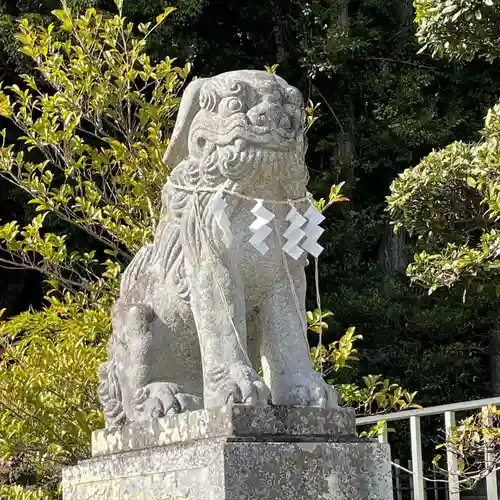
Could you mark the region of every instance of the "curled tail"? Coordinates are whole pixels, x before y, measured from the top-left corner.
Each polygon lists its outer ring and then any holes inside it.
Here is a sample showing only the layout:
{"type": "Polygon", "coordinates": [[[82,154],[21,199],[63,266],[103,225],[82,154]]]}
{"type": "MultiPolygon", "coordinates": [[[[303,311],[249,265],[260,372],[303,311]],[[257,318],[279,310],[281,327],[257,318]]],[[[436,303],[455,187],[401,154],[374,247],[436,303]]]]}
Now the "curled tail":
{"type": "Polygon", "coordinates": [[[126,420],[126,416],[123,405],[121,389],[116,372],[115,360],[111,359],[106,363],[101,364],[98,369],[100,384],[98,395],[103,408],[106,426],[118,426],[124,424],[126,420]]]}
{"type": "Polygon", "coordinates": [[[120,295],[122,296],[126,294],[149,265],[151,261],[153,252],[153,245],[145,245],[139,250],[123,273],[120,285],[120,295]]]}

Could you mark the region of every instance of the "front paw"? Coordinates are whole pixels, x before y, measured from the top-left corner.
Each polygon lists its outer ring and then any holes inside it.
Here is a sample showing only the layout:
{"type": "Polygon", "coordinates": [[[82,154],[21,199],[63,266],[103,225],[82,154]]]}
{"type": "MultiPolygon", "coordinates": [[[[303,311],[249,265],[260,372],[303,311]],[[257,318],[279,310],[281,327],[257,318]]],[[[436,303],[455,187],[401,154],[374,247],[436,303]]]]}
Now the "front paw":
{"type": "Polygon", "coordinates": [[[293,406],[308,406],[334,409],[339,407],[337,394],[335,389],[324,381],[323,377],[318,373],[313,371],[309,374],[301,377],[295,377],[289,380],[288,383],[273,394],[273,400],[274,404],[293,406]]]}
{"type": "Polygon", "coordinates": [[[223,366],[215,367],[207,371],[204,392],[205,406],[208,408],[214,408],[222,406],[226,404],[241,404],[253,406],[259,406],[268,404],[270,393],[269,389],[260,379],[255,371],[249,366],[242,364],[234,364],[228,368],[223,366]]]}
{"type": "Polygon", "coordinates": [[[141,421],[150,420],[154,418],[160,418],[173,413],[180,413],[189,410],[194,410],[202,407],[202,401],[199,397],[183,393],[178,385],[166,382],[155,382],[147,385],[137,391],[132,401],[132,407],[134,411],[136,421],[141,421]]]}

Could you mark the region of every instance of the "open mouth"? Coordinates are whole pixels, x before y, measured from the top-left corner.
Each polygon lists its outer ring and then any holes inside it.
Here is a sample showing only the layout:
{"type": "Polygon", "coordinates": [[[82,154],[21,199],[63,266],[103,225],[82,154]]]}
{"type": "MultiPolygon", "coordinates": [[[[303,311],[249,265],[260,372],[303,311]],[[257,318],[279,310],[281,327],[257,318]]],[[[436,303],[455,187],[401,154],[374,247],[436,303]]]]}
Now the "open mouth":
{"type": "Polygon", "coordinates": [[[251,125],[245,115],[239,115],[220,122],[215,128],[212,123],[208,124],[201,123],[193,129],[193,139],[197,141],[200,146],[203,143],[211,143],[221,146],[230,145],[239,140],[266,148],[277,150],[285,150],[289,149],[290,145],[298,140],[302,130],[293,129],[285,130],[286,129],[276,127],[251,125]]]}

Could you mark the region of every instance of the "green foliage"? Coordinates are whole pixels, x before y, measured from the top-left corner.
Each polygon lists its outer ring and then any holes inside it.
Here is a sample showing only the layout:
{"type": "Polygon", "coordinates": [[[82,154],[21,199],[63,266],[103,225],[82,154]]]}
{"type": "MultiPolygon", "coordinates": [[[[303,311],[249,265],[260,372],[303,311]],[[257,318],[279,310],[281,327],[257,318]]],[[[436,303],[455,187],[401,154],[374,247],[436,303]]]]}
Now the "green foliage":
{"type": "MultiPolygon", "coordinates": [[[[355,334],[355,327],[349,327],[339,340],[333,342],[326,346],[321,343],[311,349],[311,356],[315,369],[326,377],[329,383],[334,385],[343,403],[355,409],[358,416],[367,416],[375,413],[379,414],[416,408],[421,408],[418,404],[414,403],[416,392],[411,393],[403,388],[380,375],[373,375],[363,376],[359,384],[351,383],[342,383],[342,379],[346,378],[346,371],[359,361],[358,350],[355,346],[355,342],[362,339],[361,335],[355,334]]],[[[324,318],[333,316],[330,312],[321,314],[317,311],[307,313],[309,329],[315,333],[320,333],[329,327],[324,318]]],[[[383,420],[359,434],[363,437],[375,437],[386,430],[393,431],[387,428],[383,420]]]]}
{"type": "MultiPolygon", "coordinates": [[[[322,311],[319,307],[313,311],[307,311],[306,317],[309,330],[319,336],[317,346],[311,348],[311,358],[315,369],[323,375],[331,384],[335,385],[341,399],[346,404],[355,408],[358,414],[367,415],[373,412],[381,413],[421,407],[413,402],[416,392],[411,393],[380,375],[370,375],[362,377],[362,384],[358,385],[353,383],[345,384],[338,378],[339,371],[352,368],[351,362],[358,361],[358,349],[354,346],[355,342],[362,339],[361,335],[355,334],[355,327],[349,327],[340,339],[327,345],[323,345],[323,332],[328,329],[328,324],[325,319],[334,316],[330,310],[322,311]]],[[[333,205],[351,200],[342,193],[345,182],[331,186],[327,202],[323,197],[313,202],[319,211],[324,212],[333,205]]],[[[317,118],[316,113],[318,105],[309,102],[306,107],[306,128],[310,128],[317,118]]],[[[364,433],[368,436],[375,436],[381,431],[378,424],[364,433]]],[[[318,259],[315,259],[316,285],[318,294],[318,274],[319,270],[318,259]]]]}
{"type": "MultiPolygon", "coordinates": [[[[424,250],[415,256],[414,262],[408,267],[408,273],[413,280],[428,286],[431,292],[439,287],[450,287],[461,281],[496,284],[499,265],[497,259],[500,250],[499,228],[500,190],[497,160],[499,152],[498,139],[486,129],[483,141],[478,144],[453,143],[442,150],[430,154],[417,166],[404,172],[391,186],[391,194],[388,198],[388,209],[392,218],[396,222],[395,229],[403,227],[412,235],[417,235],[424,250]]],[[[497,115],[498,104],[490,112],[487,120],[491,128],[492,118],[497,115]]]]}
{"type": "Polygon", "coordinates": [[[58,498],[57,494],[47,492],[37,488],[24,488],[19,486],[5,485],[0,485],[0,498],[5,498],[11,500],[49,500],[58,498]]]}
{"type": "Polygon", "coordinates": [[[466,181],[472,173],[473,154],[469,145],[460,142],[456,142],[439,151],[435,151],[423,159],[421,163],[414,168],[406,170],[394,181],[391,187],[392,195],[388,197],[388,205],[392,218],[396,220],[395,231],[403,227],[412,235],[418,235],[426,239],[427,244],[433,243],[438,245],[452,241],[459,235],[466,240],[469,233],[475,229],[471,219],[476,218],[480,226],[484,227],[486,222],[480,198],[476,195],[475,189],[466,181]]]}
{"type": "MultiPolygon", "coordinates": [[[[383,413],[421,407],[413,402],[416,394],[415,392],[411,393],[380,375],[370,375],[362,377],[362,383],[358,385],[353,383],[341,383],[339,372],[352,368],[354,363],[358,361],[358,349],[354,346],[356,341],[361,340],[363,336],[355,334],[355,327],[350,327],[339,340],[333,342],[326,346],[321,343],[311,349],[311,357],[316,370],[322,373],[338,391],[341,399],[344,403],[356,409],[358,415],[364,416],[376,413],[383,413]]],[[[315,333],[328,327],[327,323],[323,321],[325,317],[331,316],[330,312],[320,315],[317,310],[307,314],[309,329],[315,333]]],[[[376,435],[377,428],[370,429],[370,435],[376,435]]],[[[343,372],[342,378],[347,375],[343,372]]]]}
{"type": "MultiPolygon", "coordinates": [[[[331,186],[327,202],[324,198],[317,199],[319,200],[314,200],[314,203],[317,209],[322,212],[326,211],[329,207],[336,203],[344,202],[345,201],[349,201],[349,198],[343,195],[341,191],[346,182],[341,182],[332,186],[331,186]]],[[[314,123],[314,119],[310,121],[311,126],[314,123]]],[[[306,121],[308,121],[309,116],[306,114],[306,121]]]]}
{"type": "Polygon", "coordinates": [[[438,292],[430,296],[418,287],[408,291],[407,280],[402,277],[383,280],[380,270],[367,268],[360,277],[335,281],[336,290],[327,297],[324,306],[336,312],[329,322],[329,328],[325,338],[339,338],[349,325],[356,324],[356,332],[364,337],[359,355],[359,362],[353,367],[348,379],[343,379],[343,372],[339,373],[342,383],[357,382],[360,386],[366,373],[383,374],[402,387],[418,389],[418,402],[424,406],[430,406],[490,396],[491,386],[487,383],[489,372],[487,357],[489,351],[489,332],[495,328],[497,318],[494,299],[487,297],[478,297],[463,304],[462,295],[458,290],[446,293],[438,292]]]}
{"type": "MultiPolygon", "coordinates": [[[[33,23],[46,26],[51,22],[52,18],[51,11],[60,7],[61,3],[60,0],[45,0],[41,2],[37,0],[11,0],[0,5],[0,78],[10,80],[15,79],[17,75],[32,69],[33,63],[29,58],[19,53],[19,48],[22,46],[16,38],[18,31],[18,24],[20,20],[26,19],[33,23]]],[[[98,8],[106,4],[107,0],[64,0],[67,7],[79,13],[89,8],[98,8]]]]}
{"type": "MultiPolygon", "coordinates": [[[[416,167],[406,170],[391,184],[391,194],[387,199],[389,212],[395,224],[395,229],[404,228],[412,235],[418,236],[423,250],[415,256],[414,262],[408,267],[408,273],[413,280],[429,287],[429,294],[440,287],[450,287],[460,282],[464,282],[482,290],[485,283],[497,290],[500,248],[499,222],[500,218],[500,178],[499,174],[500,136],[500,103],[488,111],[481,140],[477,143],[456,142],[427,156],[416,167]]],[[[426,7],[429,2],[423,2],[417,20],[429,33],[438,35],[438,28],[429,23],[441,16],[435,8],[426,7]]],[[[493,45],[475,48],[469,55],[482,54],[491,58],[496,57],[496,51],[500,46],[496,38],[489,40],[493,45]]],[[[466,17],[468,23],[481,31],[483,18],[478,9],[474,17],[466,17]]],[[[458,41],[468,48],[469,41],[463,27],[456,26],[458,41]]],[[[491,2],[484,2],[484,9],[499,9],[491,2]]],[[[456,16],[461,10],[452,9],[451,4],[444,9],[450,13],[456,11],[456,16]]]]}
{"type": "MultiPolygon", "coordinates": [[[[439,444],[436,449],[444,449],[454,455],[457,461],[459,478],[461,489],[472,489],[489,474],[495,470],[500,462],[500,411],[495,406],[491,405],[480,412],[463,419],[451,428],[443,443],[439,444]],[[488,452],[488,458],[485,457],[488,452]]],[[[438,454],[434,459],[433,464],[441,468],[442,455],[438,454]]]]}
{"type": "Polygon", "coordinates": [[[269,65],[265,65],[264,67],[267,72],[272,73],[276,73],[277,69],[279,66],[279,64],[274,64],[270,66],[269,65]]]}
{"type": "MultiPolygon", "coordinates": [[[[358,414],[367,415],[373,412],[381,413],[421,407],[413,402],[416,393],[411,393],[380,375],[370,375],[362,377],[361,385],[350,383],[342,383],[346,370],[352,368],[352,362],[358,362],[358,350],[354,344],[363,337],[355,332],[355,327],[349,327],[339,339],[324,346],[323,339],[323,334],[328,328],[327,318],[333,317],[333,313],[328,310],[324,311],[319,307],[312,311],[307,311],[306,318],[309,331],[318,335],[317,345],[311,348],[311,357],[314,368],[324,376],[330,384],[335,385],[341,399],[346,404],[355,408],[358,414]],[[342,378],[338,376],[342,370],[342,378]]],[[[319,211],[324,212],[333,205],[351,200],[341,193],[346,182],[341,183],[331,186],[327,202],[323,197],[313,202],[319,211]]],[[[310,128],[317,118],[315,113],[318,106],[308,102],[306,109],[306,127],[310,128]]],[[[375,425],[365,434],[371,436],[376,436],[379,431],[379,426],[375,425]]],[[[318,295],[318,274],[319,270],[318,259],[315,259],[316,283],[318,295]]]]}
{"type": "Polygon", "coordinates": [[[38,214],[24,227],[13,220],[0,227],[4,263],[41,270],[48,277],[54,289],[97,293],[114,292],[121,261],[126,262],[141,245],[150,240],[159,216],[159,196],[169,168],[161,160],[168,141],[168,132],[178,100],[177,95],[190,67],[179,68],[168,58],[154,65],[144,51],[147,38],[173,9],[169,9],[152,24],[139,25],[138,30],[145,35],[137,39],[132,25],[119,15],[105,18],[93,9],[74,19],[69,9],[54,11],[61,28],[70,32],[67,40],[63,42],[53,35],[53,25],[43,27],[32,25],[25,19],[20,23],[22,52],[34,60],[45,84],[51,86],[52,92],[47,93],[32,76],[24,75],[25,89],[13,84],[0,92],[0,113],[19,128],[25,150],[3,143],[0,149],[0,175],[27,193],[38,214]],[[110,257],[105,259],[95,251],[82,252],[72,248],[65,235],[44,231],[47,217],[57,217],[89,235],[110,257]],[[33,161],[29,154],[33,149],[42,154],[44,161],[33,161]]]}
{"type": "MultiPolygon", "coordinates": [[[[488,110],[480,142],[473,143],[455,142],[441,150],[432,152],[416,166],[405,171],[392,184],[387,208],[395,224],[395,231],[402,227],[417,236],[420,249],[407,271],[413,281],[428,287],[430,294],[440,287],[450,288],[462,283],[466,289],[471,288],[478,292],[491,291],[496,296],[500,295],[498,276],[500,248],[499,228],[500,212],[499,140],[500,120],[500,103],[488,110]]],[[[491,62],[498,57],[500,48],[498,41],[500,11],[498,3],[492,0],[478,1],[452,1],[416,0],[419,41],[423,44],[422,50],[430,49],[433,55],[470,60],[477,56],[482,57],[491,62]]],[[[495,410],[487,416],[477,414],[461,421],[438,448],[444,448],[455,455],[459,464],[459,480],[462,487],[473,487],[500,462],[498,439],[498,414],[495,410]],[[484,460],[485,449],[490,452],[489,463],[484,460]]],[[[438,464],[440,455],[433,460],[438,464]]]]}
{"type": "Polygon", "coordinates": [[[73,464],[89,455],[91,431],[103,426],[103,418],[97,402],[97,368],[106,356],[104,345],[111,327],[108,306],[84,307],[68,299],[63,303],[52,297],[50,306],[39,312],[28,311],[0,324],[0,448],[3,460],[10,461],[10,482],[22,482],[25,478],[47,491],[57,489],[61,467],[73,464]]]}
{"type": "Polygon", "coordinates": [[[490,62],[500,55],[500,47],[498,40],[500,33],[500,4],[495,0],[415,0],[416,14],[415,20],[418,25],[417,37],[422,46],[421,51],[430,50],[433,56],[447,56],[470,61],[477,56],[483,57],[490,62]]]}
{"type": "Polygon", "coordinates": [[[369,375],[362,377],[362,385],[352,384],[344,384],[340,385],[340,394],[342,399],[346,404],[355,408],[360,416],[365,416],[376,413],[378,414],[422,407],[414,402],[416,392],[410,392],[380,375],[369,375]]]}
{"type": "Polygon", "coordinates": [[[90,431],[104,424],[97,400],[97,366],[104,360],[106,343],[110,328],[110,306],[117,292],[120,269],[137,249],[150,240],[159,214],[161,188],[169,171],[162,161],[181,87],[189,72],[189,65],[179,69],[170,58],[154,64],[144,50],[147,39],[173,10],[169,8],[152,23],[135,26],[125,22],[123,15],[104,16],[91,9],[76,18],[67,7],[54,12],[58,25],[38,26],[25,19],[21,21],[19,38],[23,53],[34,61],[42,82],[29,75],[23,76],[24,86],[12,85],[0,90],[0,113],[21,131],[20,143],[7,144],[5,131],[0,149],[0,175],[27,194],[37,213],[26,226],[10,220],[0,227],[1,261],[15,267],[34,269],[44,273],[49,287],[46,307],[40,312],[30,311],[1,322],[0,419],[0,448],[3,458],[11,461],[9,482],[35,483],[49,494],[57,488],[61,468],[89,455],[90,431]],[[86,246],[79,248],[71,239],[68,224],[87,236],[86,246]],[[69,33],[64,39],[57,35],[59,29],[69,33]]]}

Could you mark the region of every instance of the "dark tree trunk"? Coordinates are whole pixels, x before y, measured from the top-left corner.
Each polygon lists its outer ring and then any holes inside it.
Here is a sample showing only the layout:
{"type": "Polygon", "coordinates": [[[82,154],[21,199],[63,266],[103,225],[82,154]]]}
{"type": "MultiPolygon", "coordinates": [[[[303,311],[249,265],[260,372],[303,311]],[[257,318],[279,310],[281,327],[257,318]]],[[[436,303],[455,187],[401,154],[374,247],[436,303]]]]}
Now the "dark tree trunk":
{"type": "MultiPolygon", "coordinates": [[[[273,29],[276,48],[276,63],[280,65],[281,72],[286,72],[288,69],[288,53],[286,39],[286,19],[283,7],[280,0],[271,0],[270,3],[272,11],[273,21],[273,29]]],[[[274,61],[270,61],[270,65],[274,63],[274,61]]]]}
{"type": "MultiPolygon", "coordinates": [[[[347,195],[352,188],[355,176],[354,168],[355,152],[355,130],[356,130],[354,101],[355,96],[348,90],[351,86],[351,80],[355,77],[350,73],[348,65],[346,65],[345,81],[348,85],[343,85],[344,89],[339,89],[343,94],[343,100],[342,105],[344,112],[340,119],[342,129],[337,135],[337,150],[334,156],[334,160],[340,168],[340,180],[347,182],[344,191],[347,195]]],[[[334,21],[339,30],[346,35],[348,31],[350,22],[349,17],[348,0],[340,0],[339,5],[338,16],[334,21]]]]}
{"type": "Polygon", "coordinates": [[[398,7],[399,18],[401,27],[407,34],[411,31],[403,28],[408,28],[412,26],[414,15],[413,0],[399,0],[398,7]]]}
{"type": "Polygon", "coordinates": [[[406,253],[406,236],[405,232],[401,230],[396,233],[393,230],[393,226],[387,224],[385,227],[378,255],[378,261],[379,265],[382,270],[385,277],[390,277],[396,272],[404,272],[408,264],[408,257],[406,253]]]}
{"type": "Polygon", "coordinates": [[[350,93],[345,97],[347,101],[346,104],[347,115],[342,121],[343,131],[340,131],[337,137],[338,145],[336,159],[341,167],[340,174],[341,180],[346,182],[346,187],[344,191],[347,195],[352,188],[355,177],[355,172],[354,168],[355,164],[355,120],[353,96],[350,93]]]}

